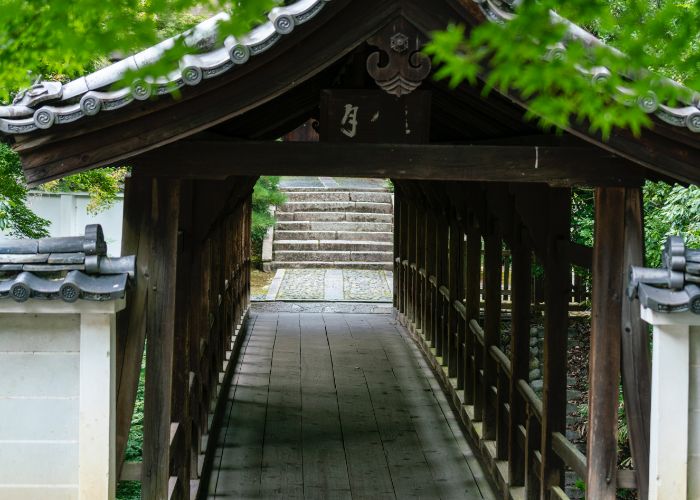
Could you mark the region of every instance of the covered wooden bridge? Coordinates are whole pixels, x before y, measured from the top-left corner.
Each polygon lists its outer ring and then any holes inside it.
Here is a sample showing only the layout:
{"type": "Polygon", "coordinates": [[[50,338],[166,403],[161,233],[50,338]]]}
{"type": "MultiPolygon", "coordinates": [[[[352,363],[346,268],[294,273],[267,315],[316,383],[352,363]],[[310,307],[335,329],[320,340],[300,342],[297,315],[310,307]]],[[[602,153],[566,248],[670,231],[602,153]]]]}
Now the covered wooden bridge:
{"type": "Polygon", "coordinates": [[[635,307],[623,298],[626,267],[643,259],[641,187],[646,178],[698,182],[700,111],[695,104],[674,108],[652,102],[653,127],[638,139],[618,130],[605,142],[575,124],[562,135],[547,135],[523,119],[527,104],[518,95],[481,94],[481,89],[462,85],[454,89],[432,78],[431,62],[418,51],[430,33],[456,21],[471,26],[507,15],[496,3],[467,0],[301,0],[271,12],[268,22],[245,37],[218,45],[207,22],[194,31],[199,54],[189,57],[167,78],[115,88],[125,70],[158,57],[158,46],[68,84],[43,83],[18,96],[11,113],[0,114],[0,128],[21,156],[26,178],[33,185],[94,167],[127,164],[134,168],[126,186],[123,253],[137,255],[137,280],[118,321],[117,461],[120,478],[139,478],[146,499],[240,496],[378,497],[435,497],[564,498],[564,472],[570,469],[584,481],[588,498],[613,498],[618,488],[636,488],[645,499],[648,477],[650,365],[646,330],[635,307]],[[329,175],[391,178],[395,187],[395,317],[290,316],[249,314],[251,192],[258,175],[329,175]],[[593,278],[588,442],[585,456],[566,437],[567,333],[572,264],[591,269],[593,278]],[[544,269],[544,385],[541,398],[528,385],[532,276],[535,265],[544,269]],[[571,188],[595,187],[596,229],[593,249],[571,243],[571,188]],[[147,347],[143,464],[123,464],[145,340],[147,347]],[[635,470],[617,471],[616,434],[619,378],[622,382],[635,470]],[[509,349],[501,346],[503,248],[512,258],[509,349]],[[282,468],[239,469],[264,439],[283,443],[269,454],[282,468]],[[403,433],[396,459],[387,454],[388,434],[411,428],[413,443],[403,433]],[[306,432],[322,440],[322,450],[298,441],[306,432]],[[459,424],[447,408],[430,380],[438,380],[459,424]],[[368,432],[379,433],[358,450],[351,445],[368,432]],[[294,461],[303,455],[302,490],[294,461]],[[421,406],[421,391],[435,394],[429,406],[421,406]],[[181,88],[178,98],[163,95],[173,84],[181,88]],[[346,469],[334,467],[342,447],[346,469]],[[390,470],[394,460],[405,460],[404,469],[390,470]],[[264,392],[273,402],[254,404],[264,392]],[[363,427],[374,417],[374,430],[363,427]]]}

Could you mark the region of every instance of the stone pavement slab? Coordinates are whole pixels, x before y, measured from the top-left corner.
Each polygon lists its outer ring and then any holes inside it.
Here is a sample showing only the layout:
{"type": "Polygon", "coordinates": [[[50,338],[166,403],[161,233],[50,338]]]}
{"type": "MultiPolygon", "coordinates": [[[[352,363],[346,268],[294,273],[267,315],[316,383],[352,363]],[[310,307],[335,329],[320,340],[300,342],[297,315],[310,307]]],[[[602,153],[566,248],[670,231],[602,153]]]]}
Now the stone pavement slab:
{"type": "Polygon", "coordinates": [[[331,269],[278,269],[265,300],[270,301],[304,301],[391,302],[392,296],[393,273],[391,271],[377,270],[331,269]]]}

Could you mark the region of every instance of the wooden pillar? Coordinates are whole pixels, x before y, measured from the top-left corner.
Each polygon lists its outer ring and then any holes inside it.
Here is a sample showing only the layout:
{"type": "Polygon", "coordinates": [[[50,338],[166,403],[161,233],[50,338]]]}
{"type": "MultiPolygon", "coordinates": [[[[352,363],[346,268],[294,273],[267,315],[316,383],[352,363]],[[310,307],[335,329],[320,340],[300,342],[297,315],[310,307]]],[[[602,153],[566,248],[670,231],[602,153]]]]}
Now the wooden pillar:
{"type": "Polygon", "coordinates": [[[404,190],[402,193],[402,200],[400,228],[400,233],[401,251],[400,256],[401,260],[399,265],[401,276],[401,282],[400,311],[404,316],[404,320],[406,320],[407,308],[408,283],[409,284],[407,268],[408,254],[408,224],[410,208],[410,203],[404,190]]]}
{"type": "Polygon", "coordinates": [[[515,226],[511,251],[512,259],[511,302],[511,373],[510,384],[508,454],[510,484],[514,486],[523,486],[525,482],[525,449],[521,446],[518,438],[520,425],[526,426],[526,404],[518,390],[518,380],[528,380],[529,368],[529,342],[531,287],[531,268],[532,258],[531,251],[522,240],[521,236],[524,229],[518,221],[515,226]]]}
{"type": "Polygon", "coordinates": [[[154,178],[152,184],[152,200],[150,214],[152,228],[150,269],[147,314],[147,336],[148,340],[146,370],[142,483],[142,497],[155,500],[167,499],[168,495],[170,456],[172,374],[174,347],[176,307],[177,235],[180,204],[180,180],[154,178]]]}
{"type": "Polygon", "coordinates": [[[616,450],[617,444],[617,419],[620,361],[624,263],[625,221],[625,188],[597,188],[595,195],[595,236],[593,256],[593,284],[591,337],[589,367],[589,406],[586,489],[588,497],[602,500],[615,498],[617,478],[616,450]]]}
{"type": "Polygon", "coordinates": [[[475,395],[478,390],[478,382],[477,365],[475,357],[477,344],[469,327],[469,321],[474,320],[479,321],[481,276],[481,237],[474,217],[470,213],[470,219],[467,224],[466,261],[466,301],[465,305],[466,313],[466,347],[465,352],[466,374],[464,383],[466,404],[475,404],[475,395]]]}
{"type": "Polygon", "coordinates": [[[460,339],[458,333],[458,319],[459,315],[452,302],[459,300],[460,296],[461,278],[460,280],[461,271],[460,267],[461,241],[462,233],[457,219],[454,215],[450,218],[449,229],[448,256],[448,282],[447,286],[450,292],[450,298],[447,305],[448,316],[447,321],[448,336],[447,363],[449,377],[455,377],[459,373],[458,369],[461,364],[459,360],[460,347],[460,339]]]}
{"type": "Polygon", "coordinates": [[[435,217],[433,211],[429,210],[425,212],[424,221],[424,228],[425,268],[426,276],[424,282],[424,318],[423,333],[428,341],[432,343],[434,327],[434,289],[430,281],[430,277],[435,275],[435,261],[436,257],[435,246],[435,217]]]}
{"type": "Polygon", "coordinates": [[[136,255],[136,276],[134,289],[130,291],[127,309],[117,314],[117,357],[116,361],[117,373],[116,452],[116,475],[120,476],[136,399],[146,334],[146,306],[148,298],[148,286],[150,247],[150,223],[151,177],[133,177],[126,179],[122,239],[122,255],[136,255]]]}
{"type": "Polygon", "coordinates": [[[485,298],[484,341],[482,358],[483,362],[484,380],[481,387],[483,407],[483,438],[488,440],[496,438],[497,413],[492,390],[497,384],[497,369],[496,362],[490,354],[490,346],[499,346],[501,321],[501,282],[502,260],[502,240],[500,230],[495,219],[490,219],[488,232],[485,238],[485,276],[484,280],[485,298]]]}
{"type": "Polygon", "coordinates": [[[437,265],[437,283],[438,287],[437,300],[437,321],[436,338],[435,346],[437,355],[444,357],[448,355],[447,336],[447,321],[445,306],[445,298],[440,292],[439,287],[448,285],[447,284],[449,270],[448,265],[448,246],[449,228],[446,220],[446,214],[443,213],[437,223],[437,256],[438,260],[437,265]]]}
{"type": "Polygon", "coordinates": [[[395,183],[394,207],[394,230],[393,234],[394,244],[394,256],[393,277],[394,281],[393,294],[393,301],[394,307],[397,312],[401,312],[402,301],[402,292],[403,282],[401,274],[402,244],[402,239],[403,235],[401,230],[403,217],[403,198],[399,182],[395,183]]]}
{"type": "MultiPolygon", "coordinates": [[[[651,387],[651,367],[648,336],[646,325],[641,318],[638,304],[622,298],[622,376],[625,410],[629,431],[629,439],[636,475],[639,498],[644,500],[648,497],[649,477],[650,415],[651,387]]],[[[622,288],[626,289],[628,277],[627,269],[632,265],[643,266],[644,261],[643,213],[642,192],[641,188],[626,188],[625,193],[625,213],[624,217],[625,229],[623,276],[625,280],[622,288]]]]}
{"type": "Polygon", "coordinates": [[[549,188],[548,193],[548,222],[544,265],[545,277],[545,320],[543,392],[542,396],[543,410],[541,443],[542,465],[541,497],[545,498],[550,487],[563,484],[564,475],[563,464],[552,448],[552,432],[565,433],[566,423],[567,342],[568,324],[568,301],[570,293],[570,260],[568,254],[570,235],[571,203],[571,191],[567,188],[549,188]]]}
{"type": "Polygon", "coordinates": [[[188,346],[191,324],[191,311],[189,307],[193,290],[191,278],[194,240],[192,231],[193,215],[193,196],[192,181],[183,181],[181,187],[181,197],[178,237],[177,275],[176,279],[175,318],[172,378],[171,420],[177,431],[177,439],[172,450],[171,463],[171,472],[177,478],[175,498],[188,498],[190,490],[191,444],[191,424],[189,404],[189,388],[190,370],[188,346]]]}

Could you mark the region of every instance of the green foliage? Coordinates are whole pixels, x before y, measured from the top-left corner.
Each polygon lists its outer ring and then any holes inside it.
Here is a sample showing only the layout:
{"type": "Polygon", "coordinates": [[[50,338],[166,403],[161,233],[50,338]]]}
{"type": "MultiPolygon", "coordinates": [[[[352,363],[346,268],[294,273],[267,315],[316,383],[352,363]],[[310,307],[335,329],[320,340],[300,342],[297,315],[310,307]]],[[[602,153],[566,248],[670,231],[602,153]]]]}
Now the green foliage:
{"type": "Polygon", "coordinates": [[[572,190],[572,205],[571,238],[573,242],[592,247],[594,238],[594,191],[591,189],[577,188],[572,190]]]}
{"type": "Polygon", "coordinates": [[[112,206],[122,191],[125,177],[128,173],[128,169],[124,167],[118,168],[102,168],[79,173],[59,180],[49,182],[39,187],[48,192],[69,192],[84,191],[90,194],[90,200],[87,207],[88,214],[96,214],[112,206]]]}
{"type": "Polygon", "coordinates": [[[687,188],[679,185],[671,185],[661,182],[647,182],[644,187],[645,234],[646,256],[646,266],[657,267],[661,264],[661,251],[668,235],[682,235],[689,247],[700,248],[700,190],[698,186],[692,185],[687,188]]]}
{"type": "Polygon", "coordinates": [[[700,0],[651,1],[647,0],[540,0],[519,3],[515,18],[504,24],[485,22],[468,32],[463,26],[454,25],[436,34],[426,50],[439,66],[436,76],[447,80],[454,86],[464,81],[474,84],[480,76],[485,80],[485,92],[513,90],[528,101],[528,118],[537,118],[542,126],[564,128],[573,122],[586,123],[592,131],[598,131],[606,138],[614,127],[625,127],[638,134],[643,126],[651,126],[651,120],[638,105],[628,105],[653,93],[662,102],[687,102],[691,97],[687,91],[671,84],[648,69],[682,81],[690,88],[700,89],[700,0]],[[565,51],[550,51],[565,39],[566,23],[553,21],[550,12],[554,10],[574,22],[592,30],[609,45],[588,45],[581,41],[569,40],[565,51]],[[591,75],[600,67],[607,67],[611,74],[592,83],[591,75]],[[628,88],[628,93],[619,92],[621,87],[628,88]]]}
{"type": "Polygon", "coordinates": [[[270,206],[279,206],[285,202],[285,197],[279,190],[279,177],[273,176],[264,176],[259,178],[255,185],[252,200],[252,225],[251,230],[252,250],[253,256],[260,258],[262,251],[262,244],[268,229],[274,225],[275,220],[270,211],[270,206]]]}
{"type": "MultiPolygon", "coordinates": [[[[700,187],[693,185],[686,187],[679,185],[672,185],[662,182],[647,182],[643,188],[644,208],[644,225],[646,256],[646,266],[657,267],[661,264],[661,253],[668,235],[682,235],[689,247],[700,248],[700,187]]],[[[572,193],[572,241],[592,247],[594,239],[594,195],[592,189],[574,189],[572,193]]]]}
{"type": "Polygon", "coordinates": [[[24,180],[19,157],[5,143],[0,143],[0,229],[12,236],[19,237],[40,238],[48,235],[48,221],[37,216],[26,206],[27,190],[24,180]]]}
{"type": "MultiPolygon", "coordinates": [[[[142,361],[136,400],[129,433],[125,456],[125,460],[129,462],[142,462],[143,430],[144,404],[145,386],[145,369],[146,353],[144,349],[142,361]]],[[[116,495],[116,500],[139,500],[141,490],[140,483],[136,481],[122,481],[118,483],[116,495]]]]}
{"type": "MultiPolygon", "coordinates": [[[[240,35],[259,22],[269,10],[280,2],[273,0],[249,0],[238,2],[219,2],[215,0],[111,0],[107,6],[94,0],[0,0],[0,100],[7,100],[15,89],[27,87],[40,73],[56,80],[70,79],[104,64],[108,55],[132,53],[155,44],[163,38],[180,32],[202,18],[223,9],[231,13],[231,20],[220,24],[220,37],[240,35]]],[[[184,37],[179,37],[172,48],[166,52],[161,60],[152,66],[124,76],[129,82],[134,78],[156,77],[165,75],[172,70],[183,55],[198,50],[185,46],[184,37]]]]}

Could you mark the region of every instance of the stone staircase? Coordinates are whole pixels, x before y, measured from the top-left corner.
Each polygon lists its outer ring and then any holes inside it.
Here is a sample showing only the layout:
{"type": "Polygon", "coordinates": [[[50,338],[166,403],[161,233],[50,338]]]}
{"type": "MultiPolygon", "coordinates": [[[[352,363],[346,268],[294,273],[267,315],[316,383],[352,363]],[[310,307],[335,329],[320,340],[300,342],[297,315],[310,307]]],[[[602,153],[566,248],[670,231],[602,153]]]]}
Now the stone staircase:
{"type": "Polygon", "coordinates": [[[274,231],[272,268],[333,268],[356,269],[392,269],[393,243],[393,213],[392,194],[384,188],[308,187],[284,187],[283,191],[288,200],[276,213],[277,222],[274,231]]]}

